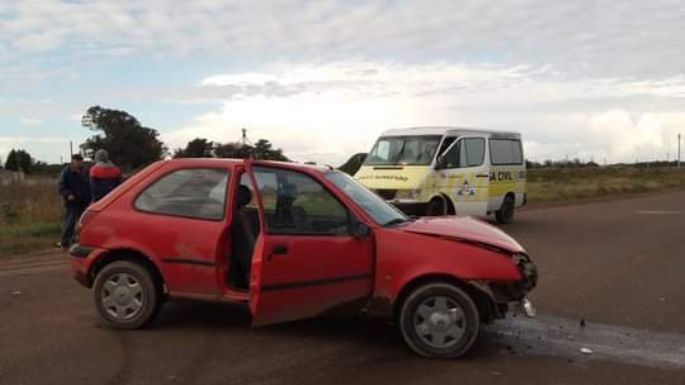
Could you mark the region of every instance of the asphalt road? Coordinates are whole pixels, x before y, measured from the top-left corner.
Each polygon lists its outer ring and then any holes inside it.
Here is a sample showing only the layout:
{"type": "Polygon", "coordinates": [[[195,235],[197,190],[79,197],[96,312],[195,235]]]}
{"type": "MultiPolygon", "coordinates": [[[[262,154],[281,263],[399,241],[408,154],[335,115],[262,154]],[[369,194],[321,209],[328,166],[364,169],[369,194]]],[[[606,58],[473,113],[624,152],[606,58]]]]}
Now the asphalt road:
{"type": "Polygon", "coordinates": [[[325,318],[250,330],[247,310],[237,306],[187,302],[167,304],[153,328],[130,332],[119,332],[100,327],[89,292],[75,283],[69,275],[65,256],[57,253],[0,260],[0,384],[322,384],[538,383],[543,384],[685,384],[685,192],[649,197],[572,206],[525,210],[505,229],[524,244],[539,265],[541,282],[532,297],[541,316],[534,321],[517,317],[491,325],[471,355],[462,360],[448,361],[420,359],[405,348],[397,332],[391,326],[358,318],[325,318]],[[592,354],[581,354],[580,348],[591,348],[592,354]],[[587,323],[582,330],[579,323],[584,318],[587,323]]]}

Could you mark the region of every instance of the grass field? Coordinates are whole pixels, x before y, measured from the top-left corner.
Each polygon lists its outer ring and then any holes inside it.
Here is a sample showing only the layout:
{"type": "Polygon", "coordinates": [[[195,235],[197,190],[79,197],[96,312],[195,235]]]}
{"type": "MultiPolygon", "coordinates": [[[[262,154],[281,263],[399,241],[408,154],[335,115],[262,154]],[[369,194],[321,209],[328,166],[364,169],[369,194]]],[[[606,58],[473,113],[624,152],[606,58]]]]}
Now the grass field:
{"type": "Polygon", "coordinates": [[[0,185],[0,256],[28,252],[33,250],[49,248],[58,241],[60,230],[60,220],[62,213],[62,205],[57,192],[57,181],[52,178],[28,178],[23,181],[0,185]]]}
{"type": "Polygon", "coordinates": [[[634,194],[647,193],[685,189],[685,169],[665,168],[605,167],[598,167],[594,168],[549,168],[528,170],[528,180],[527,191],[530,204],[560,203],[571,203],[591,199],[634,194]]]}
{"type": "MultiPolygon", "coordinates": [[[[685,169],[661,168],[604,167],[600,168],[554,168],[534,169],[528,170],[528,185],[527,190],[530,204],[557,204],[572,203],[592,199],[677,190],[685,190],[685,169]]],[[[50,248],[56,243],[59,236],[63,206],[57,193],[56,180],[52,178],[29,178],[21,183],[0,184],[0,257],[50,248]]]]}

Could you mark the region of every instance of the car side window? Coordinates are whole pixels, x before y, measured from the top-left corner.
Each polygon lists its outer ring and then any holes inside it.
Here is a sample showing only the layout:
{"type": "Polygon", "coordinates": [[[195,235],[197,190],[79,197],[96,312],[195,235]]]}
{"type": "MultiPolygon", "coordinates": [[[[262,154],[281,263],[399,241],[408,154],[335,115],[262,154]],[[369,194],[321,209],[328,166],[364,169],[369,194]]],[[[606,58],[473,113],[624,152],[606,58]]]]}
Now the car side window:
{"type": "Polygon", "coordinates": [[[349,229],[348,210],[320,183],[306,174],[287,170],[264,167],[254,167],[253,170],[264,208],[266,221],[266,226],[269,233],[274,234],[309,235],[349,235],[349,229]]]}
{"type": "Polygon", "coordinates": [[[225,214],[226,190],[229,177],[229,171],[225,169],[212,169],[194,168],[176,170],[162,177],[147,188],[137,197],[134,206],[137,210],[157,214],[213,220],[222,220],[225,214]]]}
{"type": "Polygon", "coordinates": [[[459,168],[476,167],[481,165],[484,163],[485,155],[485,138],[465,138],[459,140],[445,155],[445,168],[448,169],[459,168]]]}

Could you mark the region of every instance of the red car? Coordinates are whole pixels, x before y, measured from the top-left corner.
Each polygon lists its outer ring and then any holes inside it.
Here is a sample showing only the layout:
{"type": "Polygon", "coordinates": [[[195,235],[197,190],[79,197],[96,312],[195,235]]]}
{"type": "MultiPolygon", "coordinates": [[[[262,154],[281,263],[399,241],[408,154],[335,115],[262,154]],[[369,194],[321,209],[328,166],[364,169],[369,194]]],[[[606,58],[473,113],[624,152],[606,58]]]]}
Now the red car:
{"type": "Polygon", "coordinates": [[[521,246],[503,232],[477,219],[451,217],[411,219],[342,172],[320,167],[281,162],[205,159],[181,159],[157,162],[134,176],[87,210],[79,222],[79,242],[70,249],[72,269],[78,282],[93,290],[97,310],[106,325],[121,329],[138,329],[151,321],[167,298],[187,298],[244,303],[249,306],[255,326],[312,317],[343,307],[352,307],[371,315],[396,319],[408,346],[421,355],[435,357],[457,357],[468,351],[478,336],[481,324],[504,316],[512,302],[522,303],[537,281],[537,270],[521,246]]]}

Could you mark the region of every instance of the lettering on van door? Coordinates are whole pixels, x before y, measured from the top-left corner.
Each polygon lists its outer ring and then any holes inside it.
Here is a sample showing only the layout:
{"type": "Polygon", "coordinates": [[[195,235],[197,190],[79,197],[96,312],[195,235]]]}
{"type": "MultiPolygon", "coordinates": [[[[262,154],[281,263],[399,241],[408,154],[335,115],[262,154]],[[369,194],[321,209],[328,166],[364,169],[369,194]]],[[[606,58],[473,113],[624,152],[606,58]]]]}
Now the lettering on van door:
{"type": "Polygon", "coordinates": [[[514,181],[514,176],[513,178],[512,172],[507,171],[503,171],[497,172],[494,171],[490,173],[490,182],[505,182],[514,181]]]}

